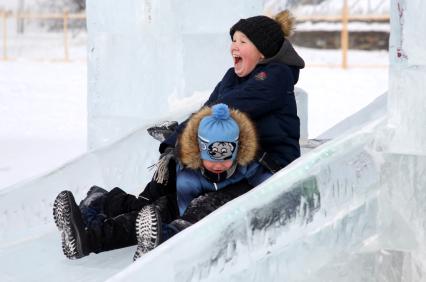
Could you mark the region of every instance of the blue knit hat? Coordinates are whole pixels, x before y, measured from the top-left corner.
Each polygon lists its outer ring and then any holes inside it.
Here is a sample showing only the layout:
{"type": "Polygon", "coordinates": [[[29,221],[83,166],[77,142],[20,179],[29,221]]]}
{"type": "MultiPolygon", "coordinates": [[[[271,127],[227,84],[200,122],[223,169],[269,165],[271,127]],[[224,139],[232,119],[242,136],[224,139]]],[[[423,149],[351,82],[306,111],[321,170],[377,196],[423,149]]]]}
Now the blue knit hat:
{"type": "Polygon", "coordinates": [[[235,160],[237,155],[239,134],[240,131],[237,123],[230,115],[229,107],[225,104],[218,104],[212,107],[212,114],[203,118],[200,123],[198,129],[198,140],[201,158],[203,160],[216,161],[216,162],[228,160],[235,160]]]}

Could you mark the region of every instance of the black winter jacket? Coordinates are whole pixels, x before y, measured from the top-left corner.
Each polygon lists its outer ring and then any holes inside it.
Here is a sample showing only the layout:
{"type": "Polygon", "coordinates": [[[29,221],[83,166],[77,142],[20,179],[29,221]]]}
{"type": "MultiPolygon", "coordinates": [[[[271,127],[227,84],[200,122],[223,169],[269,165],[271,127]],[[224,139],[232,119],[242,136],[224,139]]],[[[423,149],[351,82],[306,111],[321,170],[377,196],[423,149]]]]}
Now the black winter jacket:
{"type": "MultiPolygon", "coordinates": [[[[222,103],[246,113],[256,125],[261,152],[258,157],[262,157],[266,153],[267,163],[273,163],[275,167],[282,168],[300,156],[299,138],[300,134],[300,122],[298,117],[294,92],[294,86],[298,80],[300,69],[304,67],[304,62],[291,45],[289,41],[285,40],[279,52],[273,57],[260,62],[250,74],[241,78],[236,75],[233,68],[229,69],[215,88],[205,105],[211,106],[215,104],[222,103]]],[[[176,132],[160,145],[160,152],[163,152],[166,147],[175,145],[177,136],[186,124],[182,123],[178,128],[176,132]]]]}

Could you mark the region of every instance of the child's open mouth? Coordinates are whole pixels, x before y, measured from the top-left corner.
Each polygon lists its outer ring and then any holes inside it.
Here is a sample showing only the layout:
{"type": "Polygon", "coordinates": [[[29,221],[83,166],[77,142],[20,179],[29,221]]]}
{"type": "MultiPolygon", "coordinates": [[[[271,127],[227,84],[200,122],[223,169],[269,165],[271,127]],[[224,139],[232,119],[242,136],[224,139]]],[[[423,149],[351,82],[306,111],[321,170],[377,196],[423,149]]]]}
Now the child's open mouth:
{"type": "Polygon", "coordinates": [[[241,57],[237,55],[233,55],[234,62],[234,66],[238,65],[242,60],[242,58],[241,57]]]}

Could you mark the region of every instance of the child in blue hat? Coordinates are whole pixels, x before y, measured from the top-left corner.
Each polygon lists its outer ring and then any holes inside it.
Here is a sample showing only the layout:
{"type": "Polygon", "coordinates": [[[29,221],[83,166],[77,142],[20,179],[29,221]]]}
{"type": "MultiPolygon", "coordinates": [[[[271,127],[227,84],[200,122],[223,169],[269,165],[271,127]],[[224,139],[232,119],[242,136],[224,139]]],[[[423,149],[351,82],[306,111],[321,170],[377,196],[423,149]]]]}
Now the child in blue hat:
{"type": "MultiPolygon", "coordinates": [[[[205,107],[191,117],[179,138],[177,153],[178,162],[176,176],[176,188],[177,202],[180,216],[182,216],[191,201],[204,193],[220,190],[232,184],[246,180],[253,188],[271,176],[271,172],[255,161],[258,148],[256,132],[254,125],[247,116],[238,110],[230,109],[224,104],[218,104],[211,107],[205,107]]],[[[155,205],[148,205],[141,210],[136,221],[136,230],[138,242],[138,248],[135,254],[135,259],[154,248],[160,243],[190,224],[178,219],[167,225],[162,224],[161,216],[155,205]]]]}
{"type": "Polygon", "coordinates": [[[226,104],[218,104],[211,108],[205,107],[191,118],[179,139],[178,158],[180,162],[177,172],[177,181],[176,186],[179,211],[181,216],[191,200],[206,192],[219,190],[231,184],[247,179],[250,185],[255,186],[273,174],[259,169],[259,164],[253,161],[256,157],[258,147],[255,127],[245,114],[236,110],[230,110],[226,104]]]}

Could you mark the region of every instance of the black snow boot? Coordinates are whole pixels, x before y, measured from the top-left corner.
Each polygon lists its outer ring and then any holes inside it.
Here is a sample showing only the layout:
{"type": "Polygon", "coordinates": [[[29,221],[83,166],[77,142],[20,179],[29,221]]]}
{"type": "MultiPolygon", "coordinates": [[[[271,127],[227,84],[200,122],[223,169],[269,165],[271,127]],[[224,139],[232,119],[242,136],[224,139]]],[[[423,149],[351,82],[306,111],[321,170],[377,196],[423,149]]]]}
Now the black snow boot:
{"type": "Polygon", "coordinates": [[[159,212],[157,208],[153,205],[147,205],[141,209],[136,219],[136,234],[138,246],[133,258],[134,261],[141,257],[142,255],[147,253],[159,245],[161,240],[161,232],[162,234],[161,225],[161,217],[159,212]]]}
{"type": "Polygon", "coordinates": [[[62,248],[65,256],[70,259],[77,259],[86,256],[90,253],[89,240],[89,233],[83,222],[80,210],[74,199],[72,192],[68,191],[62,191],[55,199],[53,207],[53,214],[56,225],[61,232],[62,240],[62,248]]]}

